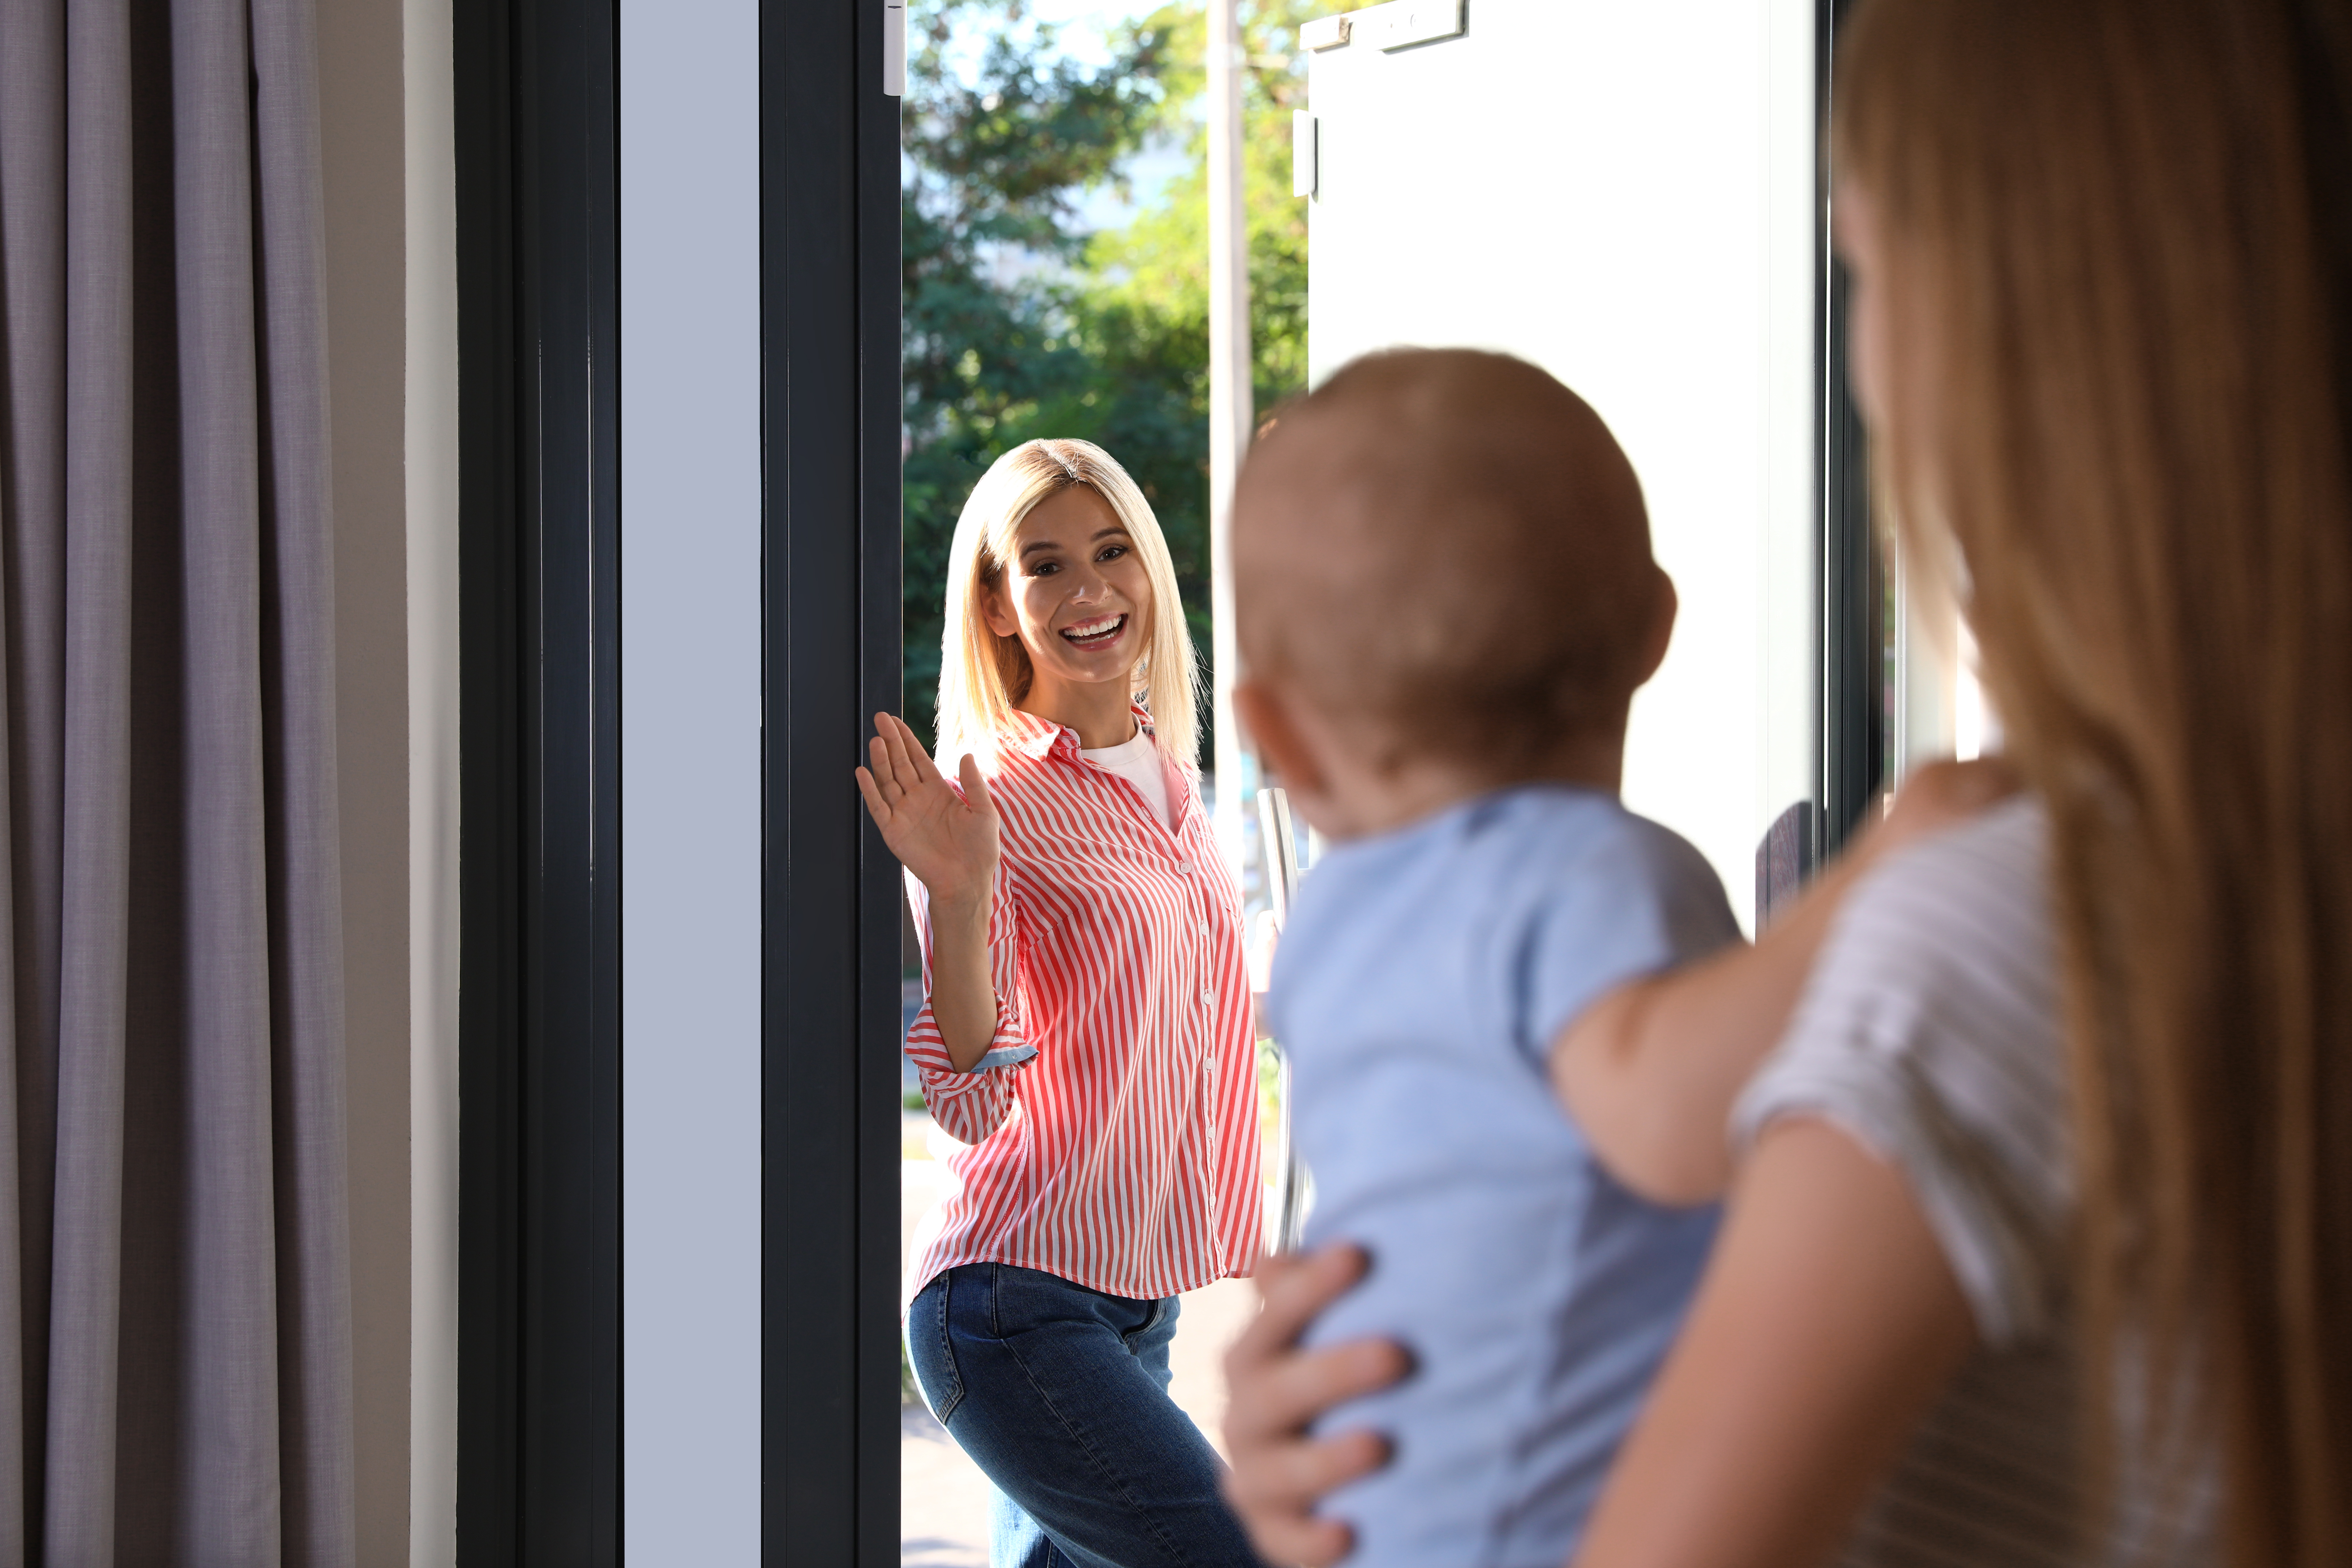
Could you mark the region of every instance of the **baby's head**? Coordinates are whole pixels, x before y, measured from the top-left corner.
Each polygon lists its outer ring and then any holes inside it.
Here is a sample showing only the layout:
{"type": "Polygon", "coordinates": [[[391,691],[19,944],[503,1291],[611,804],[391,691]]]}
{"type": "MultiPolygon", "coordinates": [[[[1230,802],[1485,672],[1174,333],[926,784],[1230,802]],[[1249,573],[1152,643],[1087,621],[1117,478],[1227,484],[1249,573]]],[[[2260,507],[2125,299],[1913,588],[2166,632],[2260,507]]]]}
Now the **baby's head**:
{"type": "Polygon", "coordinates": [[[1358,358],[1281,413],[1254,447],[1238,482],[1233,517],[1237,634],[1246,679],[1235,697],[1258,746],[1326,830],[1344,834],[1387,828],[1489,787],[1550,777],[1615,789],[1630,698],[1662,659],[1675,609],[1673,588],[1652,558],[1641,487],[1628,461],[1594,410],[1545,371],[1507,355],[1463,350],[1395,350],[1358,358]]]}

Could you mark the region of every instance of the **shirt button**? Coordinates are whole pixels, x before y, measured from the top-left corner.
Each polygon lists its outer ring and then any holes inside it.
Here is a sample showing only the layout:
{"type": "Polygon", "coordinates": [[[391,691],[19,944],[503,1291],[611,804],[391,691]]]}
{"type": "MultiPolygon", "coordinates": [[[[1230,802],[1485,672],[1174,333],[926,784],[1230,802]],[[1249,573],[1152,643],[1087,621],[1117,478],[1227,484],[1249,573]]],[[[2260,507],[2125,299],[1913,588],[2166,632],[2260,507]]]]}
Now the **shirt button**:
{"type": "Polygon", "coordinates": [[[1200,1000],[1204,1005],[1211,1004],[1213,997],[1212,992],[1204,988],[1200,994],[1200,1000]]]}
{"type": "Polygon", "coordinates": [[[1199,923],[1199,934],[1206,938],[1210,933],[1210,925],[1204,921],[1199,923]]]}
{"type": "Polygon", "coordinates": [[[1204,1074],[1213,1073],[1216,1064],[1214,1057],[1205,1058],[1202,1065],[1204,1074]]]}
{"type": "Polygon", "coordinates": [[[1189,859],[1180,859],[1176,867],[1177,873],[1189,876],[1193,870],[1193,863],[1189,859]]]}

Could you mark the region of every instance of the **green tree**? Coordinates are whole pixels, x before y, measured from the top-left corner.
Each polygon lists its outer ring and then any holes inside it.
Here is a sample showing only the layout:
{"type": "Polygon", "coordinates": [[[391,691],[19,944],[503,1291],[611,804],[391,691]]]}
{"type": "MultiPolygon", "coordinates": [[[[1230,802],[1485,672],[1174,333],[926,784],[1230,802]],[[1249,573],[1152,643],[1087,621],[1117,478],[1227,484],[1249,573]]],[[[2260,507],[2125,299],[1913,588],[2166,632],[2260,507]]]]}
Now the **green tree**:
{"type": "MultiPolygon", "coordinates": [[[[1299,24],[1331,8],[1328,0],[1256,0],[1242,6],[1241,22],[1247,68],[1244,76],[1244,185],[1249,234],[1254,399],[1260,415],[1305,388],[1307,373],[1307,204],[1291,195],[1291,111],[1306,107],[1306,60],[1295,45],[1299,24]]],[[[1206,134],[1199,114],[1204,88],[1205,15],[1202,7],[1174,3],[1154,13],[1140,25],[1164,40],[1159,133],[1181,135],[1190,152],[1189,169],[1127,228],[1094,236],[1087,246],[1087,268],[1098,280],[1091,297],[1098,310],[1126,312],[1126,320],[1193,322],[1202,427],[1199,454],[1201,502],[1205,505],[1206,330],[1208,283],[1206,134]]]]}
{"type": "MultiPolygon", "coordinates": [[[[1028,24],[1019,0],[956,0],[936,12],[911,55],[905,138],[904,267],[906,461],[905,700],[908,721],[929,735],[938,675],[946,557],[957,517],[973,482],[1003,450],[1041,435],[1087,438],[1115,454],[1150,501],[1169,540],[1196,641],[1208,649],[1205,136],[1199,121],[1204,18],[1200,8],[1173,4],[1116,31],[1107,64],[1084,69],[1061,51],[1052,28],[1028,24]],[[1076,221],[1084,195],[1121,182],[1127,159],[1152,141],[1173,141],[1189,151],[1191,165],[1124,229],[1090,235],[1076,221]],[[961,42],[985,38],[963,74],[953,68],[961,42]]],[[[1263,409],[1305,384],[1305,206],[1289,196],[1287,111],[1304,99],[1303,64],[1291,58],[1297,22],[1313,12],[1307,0],[1262,0],[1244,16],[1252,68],[1245,79],[1255,395],[1263,409]]]]}

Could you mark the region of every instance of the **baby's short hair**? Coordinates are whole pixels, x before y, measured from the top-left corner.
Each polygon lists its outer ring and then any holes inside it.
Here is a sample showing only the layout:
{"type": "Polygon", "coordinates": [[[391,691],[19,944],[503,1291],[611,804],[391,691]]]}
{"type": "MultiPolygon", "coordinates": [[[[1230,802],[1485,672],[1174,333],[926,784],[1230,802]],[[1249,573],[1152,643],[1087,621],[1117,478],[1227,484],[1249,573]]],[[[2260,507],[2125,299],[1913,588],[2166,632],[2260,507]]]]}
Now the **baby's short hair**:
{"type": "Polygon", "coordinates": [[[1664,582],[1653,560],[1640,483],[1605,424],[1579,396],[1542,369],[1507,355],[1471,350],[1390,350],[1360,357],[1276,414],[1255,446],[1238,482],[1234,516],[1237,630],[1244,665],[1332,716],[1369,729],[1385,760],[1426,753],[1491,764],[1497,776],[1524,775],[1601,726],[1622,724],[1629,697],[1642,680],[1664,582]]]}

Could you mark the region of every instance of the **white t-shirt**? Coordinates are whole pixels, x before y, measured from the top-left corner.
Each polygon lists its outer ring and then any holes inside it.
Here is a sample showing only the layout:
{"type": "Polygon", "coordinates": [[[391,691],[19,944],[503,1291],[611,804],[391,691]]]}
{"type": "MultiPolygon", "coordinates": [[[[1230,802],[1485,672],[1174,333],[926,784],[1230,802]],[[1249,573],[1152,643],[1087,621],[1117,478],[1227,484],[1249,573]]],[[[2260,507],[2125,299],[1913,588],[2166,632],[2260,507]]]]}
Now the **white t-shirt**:
{"type": "Polygon", "coordinates": [[[2037,802],[2018,800],[1895,857],[1856,888],[1838,917],[1783,1042],[1749,1083],[1733,1114],[1733,1140],[1743,1148],[1774,1118],[1802,1114],[1831,1121],[1904,1174],[1973,1311],[1980,1343],[1926,1418],[1847,1546],[1844,1563],[2022,1568],[2135,1561],[2166,1518],[2170,1546],[2147,1560],[2180,1565],[2217,1561],[2211,1476],[2182,1496],[2125,1482],[2107,1529],[2084,1533],[2068,1307],[2068,1234],[2074,1205],[2067,1079],[2058,1016],[2053,935],[2046,889],[2046,819],[2037,802]]]}
{"type": "Polygon", "coordinates": [[[1129,742],[1114,747],[1080,751],[1081,757],[1117,774],[1135,785],[1152,812],[1172,831],[1174,825],[1172,805],[1167,784],[1166,771],[1153,739],[1139,730],[1129,742]]]}

